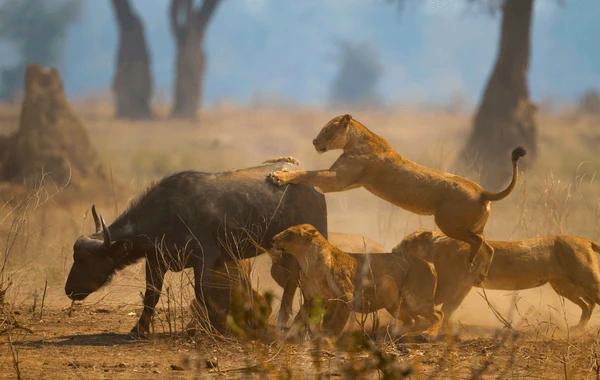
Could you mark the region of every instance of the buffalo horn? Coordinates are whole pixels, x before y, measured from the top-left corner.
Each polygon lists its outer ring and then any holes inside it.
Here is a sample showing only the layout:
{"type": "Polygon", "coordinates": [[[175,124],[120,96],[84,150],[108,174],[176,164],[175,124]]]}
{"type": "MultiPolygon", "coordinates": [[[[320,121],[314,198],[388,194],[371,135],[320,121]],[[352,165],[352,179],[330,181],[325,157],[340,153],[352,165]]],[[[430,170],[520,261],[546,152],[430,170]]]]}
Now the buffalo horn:
{"type": "Polygon", "coordinates": [[[106,225],[102,216],[100,216],[100,220],[102,228],[104,240],[104,245],[107,247],[105,248],[110,248],[111,244],[111,236],[109,231],[106,225]]]}
{"type": "Polygon", "coordinates": [[[100,220],[96,211],[95,205],[92,205],[92,210],[91,208],[93,218],[94,220],[96,233],[100,232],[102,228],[100,220]]]}

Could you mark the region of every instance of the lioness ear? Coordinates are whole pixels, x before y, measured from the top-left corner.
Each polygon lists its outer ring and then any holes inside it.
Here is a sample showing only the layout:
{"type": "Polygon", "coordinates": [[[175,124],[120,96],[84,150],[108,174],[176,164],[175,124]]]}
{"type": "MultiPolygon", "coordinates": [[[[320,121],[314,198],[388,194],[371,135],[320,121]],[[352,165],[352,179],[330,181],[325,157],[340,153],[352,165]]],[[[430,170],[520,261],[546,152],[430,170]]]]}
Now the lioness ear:
{"type": "Polygon", "coordinates": [[[346,125],[351,122],[352,116],[350,114],[346,114],[342,116],[341,122],[345,125],[346,125]]]}

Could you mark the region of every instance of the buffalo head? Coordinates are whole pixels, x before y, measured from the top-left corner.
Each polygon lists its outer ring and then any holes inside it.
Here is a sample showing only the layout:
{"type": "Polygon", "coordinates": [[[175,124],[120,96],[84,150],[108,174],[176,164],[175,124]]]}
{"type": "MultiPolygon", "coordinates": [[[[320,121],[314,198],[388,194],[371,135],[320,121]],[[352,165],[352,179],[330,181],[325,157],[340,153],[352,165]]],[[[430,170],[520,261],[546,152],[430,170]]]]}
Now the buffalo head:
{"type": "Polygon", "coordinates": [[[102,217],[97,214],[94,206],[92,206],[92,214],[95,222],[96,232],[88,236],[82,236],[77,239],[73,247],[74,252],[73,257],[74,261],[65,286],[65,292],[70,299],[75,300],[81,300],[107,283],[118,268],[120,259],[124,256],[127,249],[127,242],[123,241],[113,242],[109,230],[102,217]]]}

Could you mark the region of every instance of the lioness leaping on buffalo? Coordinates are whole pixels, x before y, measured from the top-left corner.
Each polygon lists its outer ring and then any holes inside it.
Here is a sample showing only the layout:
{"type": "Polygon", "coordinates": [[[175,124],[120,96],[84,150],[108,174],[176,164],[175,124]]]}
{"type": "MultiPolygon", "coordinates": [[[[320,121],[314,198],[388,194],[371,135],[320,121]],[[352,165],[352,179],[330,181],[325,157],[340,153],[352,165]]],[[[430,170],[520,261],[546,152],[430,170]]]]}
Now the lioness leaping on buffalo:
{"type": "MultiPolygon", "coordinates": [[[[536,287],[549,283],[556,292],[579,306],[582,312],[577,328],[583,328],[589,320],[595,305],[600,302],[600,246],[590,240],[574,236],[547,236],[519,241],[487,241],[496,252],[487,277],[482,286],[487,289],[506,290],[522,290],[536,287]]],[[[399,254],[415,256],[431,262],[435,265],[438,276],[438,284],[436,292],[436,304],[443,304],[442,308],[446,322],[459,306],[473,285],[473,275],[464,268],[468,258],[468,246],[460,241],[450,239],[438,232],[425,231],[414,233],[406,237],[392,252],[399,254]]]]}
{"type": "MultiPolygon", "coordinates": [[[[300,287],[307,303],[321,298],[325,309],[322,328],[326,333],[339,334],[346,324],[350,311],[362,313],[371,313],[384,308],[394,317],[401,317],[404,324],[402,332],[436,334],[443,315],[434,308],[434,298],[436,286],[436,273],[432,265],[421,259],[408,255],[400,256],[389,253],[365,254],[347,253],[330,244],[313,226],[306,224],[291,227],[275,236],[272,243],[273,249],[268,252],[275,257],[280,251],[294,256],[300,267],[300,287]]],[[[311,307],[303,307],[301,311],[306,313],[311,307]]]]}
{"type": "Polygon", "coordinates": [[[384,139],[372,132],[348,114],[336,117],[327,123],[313,142],[315,149],[320,153],[336,149],[342,149],[343,153],[328,170],[308,171],[289,171],[281,170],[271,173],[269,178],[276,184],[309,184],[319,187],[324,193],[348,190],[362,186],[374,194],[398,206],[421,215],[434,215],[436,224],[448,236],[470,244],[470,264],[472,269],[477,255],[484,244],[487,257],[482,251],[477,271],[480,281],[484,278],[493,256],[493,249],[484,242],[483,231],[490,212],[490,201],[500,200],[509,195],[515,186],[517,178],[517,160],[527,152],[519,146],[512,153],[513,177],[508,187],[497,193],[486,191],[479,185],[465,178],[425,167],[404,158],[391,147],[384,139]]]}

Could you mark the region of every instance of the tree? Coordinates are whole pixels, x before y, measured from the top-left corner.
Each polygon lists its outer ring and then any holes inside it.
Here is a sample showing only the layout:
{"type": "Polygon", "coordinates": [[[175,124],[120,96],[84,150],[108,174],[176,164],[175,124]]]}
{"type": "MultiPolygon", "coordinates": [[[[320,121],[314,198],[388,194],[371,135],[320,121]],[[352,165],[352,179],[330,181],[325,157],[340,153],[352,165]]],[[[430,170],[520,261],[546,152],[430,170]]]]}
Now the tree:
{"type": "Polygon", "coordinates": [[[382,66],[379,61],[377,53],[372,46],[364,43],[354,43],[347,42],[339,44],[339,70],[337,76],[333,82],[331,94],[332,101],[337,104],[350,105],[372,105],[380,102],[380,98],[377,92],[377,87],[382,74],[382,66]]]}
{"type": "Polygon", "coordinates": [[[174,104],[170,114],[174,117],[191,118],[195,117],[198,108],[201,104],[202,85],[205,66],[205,56],[203,46],[207,26],[220,0],[202,0],[199,8],[195,8],[193,0],[171,0],[170,17],[172,31],[176,44],[176,59],[175,66],[176,72],[174,92],[174,104]]]}
{"type": "Polygon", "coordinates": [[[537,151],[537,130],[534,118],[536,107],[530,100],[527,79],[530,55],[530,44],[533,4],[533,0],[505,0],[502,5],[502,15],[501,32],[498,55],[473,122],[473,129],[466,145],[461,153],[460,159],[462,167],[480,172],[480,182],[487,187],[500,187],[510,176],[511,167],[509,163],[510,152],[518,145],[524,146],[528,151],[528,162],[535,158],[537,151]]]}
{"type": "Polygon", "coordinates": [[[142,119],[151,118],[150,104],[152,93],[152,80],[150,66],[150,60],[146,43],[143,24],[139,16],[135,14],[128,0],[112,0],[112,4],[119,30],[119,44],[116,65],[116,70],[113,82],[113,89],[115,97],[116,116],[119,118],[142,119]]]}
{"type": "Polygon", "coordinates": [[[79,14],[81,6],[80,0],[58,0],[54,1],[36,0],[21,0],[17,1],[5,1],[0,4],[0,38],[9,42],[18,54],[18,62],[10,67],[5,67],[0,73],[0,98],[5,99],[14,98],[22,87],[22,79],[25,75],[26,64],[33,63],[53,66],[57,65],[62,52],[65,32],[70,23],[74,21],[79,14]]]}

